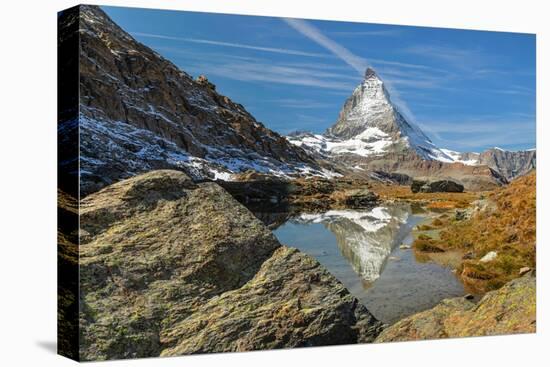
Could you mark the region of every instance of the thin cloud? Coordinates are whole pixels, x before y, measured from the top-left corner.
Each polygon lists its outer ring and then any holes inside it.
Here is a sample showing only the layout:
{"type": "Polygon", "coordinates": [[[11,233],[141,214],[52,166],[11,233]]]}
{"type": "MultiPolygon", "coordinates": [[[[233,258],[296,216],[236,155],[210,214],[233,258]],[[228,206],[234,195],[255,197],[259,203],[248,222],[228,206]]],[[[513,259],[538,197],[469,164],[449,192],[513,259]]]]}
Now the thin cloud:
{"type": "Polygon", "coordinates": [[[283,98],[279,99],[270,100],[270,102],[274,103],[281,107],[301,109],[314,109],[331,108],[336,105],[333,103],[327,103],[319,102],[314,100],[310,100],[288,99],[283,98]]]}
{"type": "Polygon", "coordinates": [[[402,62],[388,60],[380,59],[372,59],[371,57],[370,61],[375,64],[395,66],[406,68],[417,69],[436,71],[444,71],[440,69],[436,69],[430,66],[419,64],[406,63],[402,62]]]}
{"type": "Polygon", "coordinates": [[[331,55],[289,49],[268,47],[220,41],[203,39],[189,38],[178,37],[163,35],[135,32],[131,32],[132,35],[137,36],[169,40],[202,44],[236,48],[253,50],[265,52],[277,53],[291,55],[311,57],[318,57],[322,58],[331,57],[331,55]]]}
{"type": "Polygon", "coordinates": [[[405,48],[404,53],[412,54],[432,59],[436,59],[462,70],[479,70],[485,63],[485,57],[480,50],[474,49],[467,49],[438,45],[416,45],[405,48]]]}
{"type": "Polygon", "coordinates": [[[216,75],[222,77],[240,81],[267,82],[277,84],[297,85],[327,89],[347,91],[351,91],[355,87],[353,83],[343,81],[336,75],[317,73],[311,73],[311,70],[307,68],[289,67],[284,65],[274,65],[270,63],[258,63],[241,62],[237,63],[206,64],[202,63],[190,67],[193,69],[208,75],[216,75]]]}
{"type": "Polygon", "coordinates": [[[400,36],[403,32],[397,29],[390,30],[367,31],[333,31],[328,33],[339,36],[347,36],[351,37],[360,36],[372,36],[393,37],[400,36]]]}
{"type": "MultiPolygon", "coordinates": [[[[298,19],[284,18],[283,20],[290,26],[300,33],[318,44],[331,52],[353,68],[362,76],[369,64],[365,58],[356,55],[343,46],[327,37],[317,28],[307,21],[298,19]]],[[[411,122],[415,121],[414,115],[393,84],[391,80],[385,80],[386,87],[391,94],[393,102],[398,106],[400,110],[411,122]]]]}
{"type": "Polygon", "coordinates": [[[354,54],[343,46],[327,37],[318,29],[307,21],[299,19],[283,18],[283,21],[303,35],[315,42],[329,51],[355,69],[358,73],[362,75],[368,66],[368,62],[363,58],[354,54]]]}
{"type": "Polygon", "coordinates": [[[534,146],[536,125],[534,120],[530,119],[524,120],[507,120],[501,117],[488,116],[474,119],[469,119],[462,121],[435,121],[419,124],[422,129],[434,138],[433,140],[436,145],[453,149],[470,149],[482,146],[488,147],[493,146],[509,147],[518,146],[534,146]]]}

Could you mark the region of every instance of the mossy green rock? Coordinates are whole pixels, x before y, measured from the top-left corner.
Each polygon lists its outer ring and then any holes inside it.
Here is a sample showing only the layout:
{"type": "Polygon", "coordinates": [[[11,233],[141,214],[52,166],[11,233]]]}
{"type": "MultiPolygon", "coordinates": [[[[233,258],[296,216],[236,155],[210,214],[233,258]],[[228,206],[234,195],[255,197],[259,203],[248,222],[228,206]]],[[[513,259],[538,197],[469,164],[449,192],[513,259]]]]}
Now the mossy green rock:
{"type": "Polygon", "coordinates": [[[81,359],[93,360],[245,350],[361,342],[373,340],[379,332],[380,324],[340,283],[312,258],[280,244],[269,230],[247,210],[215,183],[194,183],[184,174],[177,171],[164,170],[150,172],[112,185],[83,199],[81,203],[80,266],[80,329],[81,359]]]}
{"type": "Polygon", "coordinates": [[[530,273],[522,277],[511,281],[498,290],[488,292],[477,304],[462,298],[457,298],[445,300],[432,309],[411,316],[399,321],[386,329],[377,337],[376,342],[404,341],[475,336],[482,336],[524,333],[532,333],[536,331],[536,277],[530,273]]]}

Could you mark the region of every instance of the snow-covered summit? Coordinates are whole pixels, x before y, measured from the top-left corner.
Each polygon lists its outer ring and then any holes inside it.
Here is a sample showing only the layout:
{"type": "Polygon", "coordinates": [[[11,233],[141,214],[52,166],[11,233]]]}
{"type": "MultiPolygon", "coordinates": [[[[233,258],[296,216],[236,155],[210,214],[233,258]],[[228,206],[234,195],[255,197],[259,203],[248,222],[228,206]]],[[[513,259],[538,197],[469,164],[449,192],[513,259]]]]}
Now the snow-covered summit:
{"type": "Polygon", "coordinates": [[[299,136],[290,137],[289,140],[296,145],[312,149],[322,154],[353,154],[366,157],[379,156],[389,153],[406,153],[412,151],[423,159],[434,160],[453,161],[443,150],[436,147],[431,141],[418,127],[407,120],[392,101],[389,93],[382,80],[370,66],[366,71],[363,81],[356,87],[352,94],[346,101],[339,115],[337,122],[322,135],[303,134],[299,136]]]}

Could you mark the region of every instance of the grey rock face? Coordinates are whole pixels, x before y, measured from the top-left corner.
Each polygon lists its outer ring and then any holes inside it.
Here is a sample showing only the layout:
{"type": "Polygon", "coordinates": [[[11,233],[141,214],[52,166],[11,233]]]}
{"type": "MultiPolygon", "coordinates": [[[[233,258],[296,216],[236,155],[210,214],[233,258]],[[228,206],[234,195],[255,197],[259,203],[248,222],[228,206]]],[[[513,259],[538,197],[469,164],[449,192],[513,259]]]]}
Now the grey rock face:
{"type": "Polygon", "coordinates": [[[372,341],[381,330],[381,324],[329,273],[314,259],[296,250],[281,245],[270,231],[243,206],[215,183],[195,183],[181,171],[162,170],[145,173],[116,183],[86,197],[81,204],[80,295],[80,327],[81,359],[96,360],[279,348],[365,342],[372,341]]]}
{"type": "Polygon", "coordinates": [[[536,168],[536,150],[518,151],[507,151],[497,148],[493,148],[484,152],[479,155],[479,163],[484,164],[496,170],[497,171],[509,180],[511,180],[524,175],[536,168]]]}

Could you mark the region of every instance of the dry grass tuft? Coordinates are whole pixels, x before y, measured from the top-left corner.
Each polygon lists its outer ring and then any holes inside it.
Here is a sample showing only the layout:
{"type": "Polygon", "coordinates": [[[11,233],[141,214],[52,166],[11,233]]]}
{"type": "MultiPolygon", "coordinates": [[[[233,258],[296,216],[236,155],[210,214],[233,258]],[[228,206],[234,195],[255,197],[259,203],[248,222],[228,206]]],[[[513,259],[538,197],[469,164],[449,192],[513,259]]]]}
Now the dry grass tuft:
{"type": "Polygon", "coordinates": [[[463,279],[472,286],[484,291],[497,288],[506,282],[519,276],[519,270],[523,267],[535,268],[536,256],[536,174],[534,172],[512,182],[508,186],[495,190],[488,195],[487,200],[495,204],[476,213],[468,220],[451,222],[448,227],[442,230],[436,245],[444,249],[458,249],[472,253],[472,259],[464,260],[460,270],[463,279]],[[495,251],[499,254],[495,260],[483,263],[479,260],[490,251],[495,251]]]}

